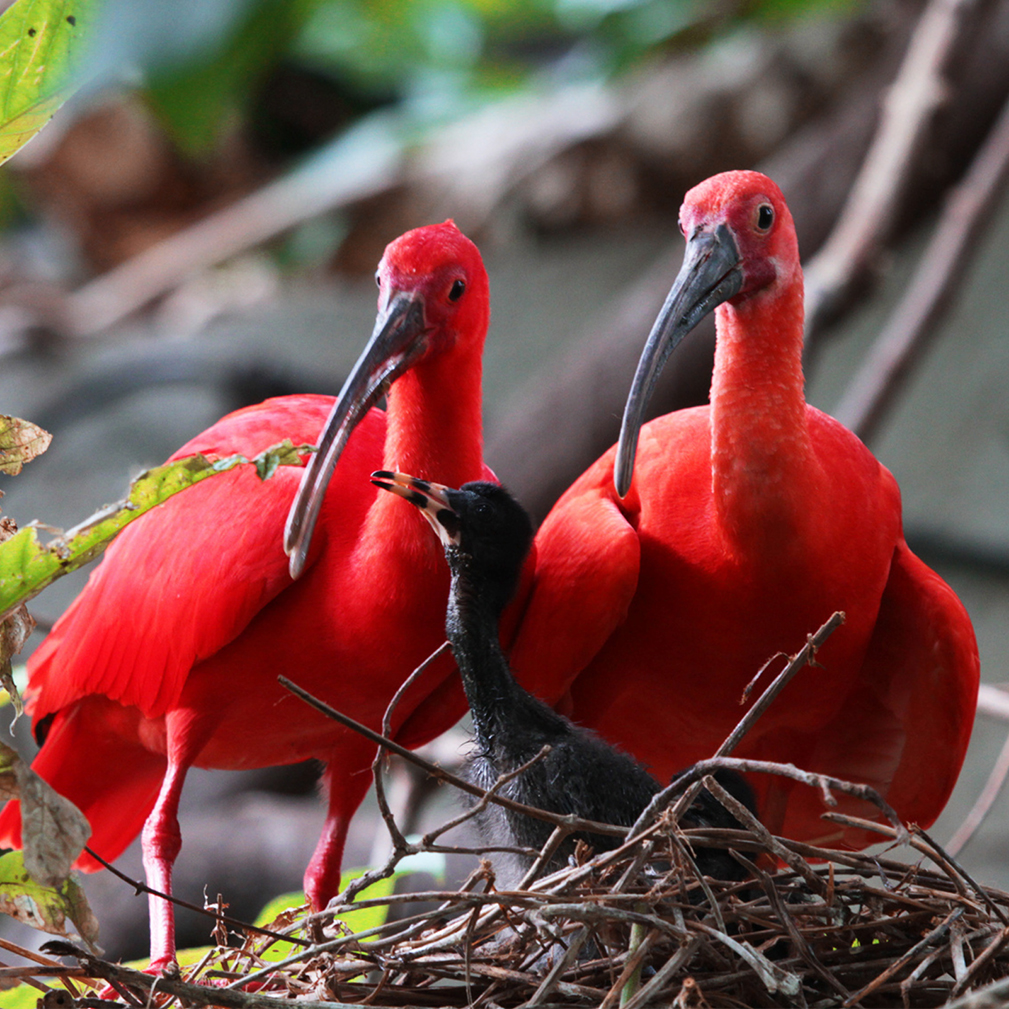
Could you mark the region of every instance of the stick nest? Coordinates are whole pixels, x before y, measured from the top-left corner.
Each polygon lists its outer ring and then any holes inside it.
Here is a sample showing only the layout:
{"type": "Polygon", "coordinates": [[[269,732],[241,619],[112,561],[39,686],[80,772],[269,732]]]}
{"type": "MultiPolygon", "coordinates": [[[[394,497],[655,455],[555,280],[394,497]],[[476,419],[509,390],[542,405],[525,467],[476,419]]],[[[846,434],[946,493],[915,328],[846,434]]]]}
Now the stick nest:
{"type": "MultiPolygon", "coordinates": [[[[921,831],[911,831],[911,843],[921,856],[917,864],[775,840],[745,830],[679,830],[668,815],[624,847],[594,858],[580,845],[570,865],[512,892],[496,891],[491,863],[484,861],[458,891],[403,894],[357,902],[349,892],[337,912],[385,903],[399,920],[354,936],[330,915],[313,915],[293,925],[281,919],[273,927],[308,943],[277,964],[263,959],[278,940],[247,932],[240,948],[219,946],[196,969],[176,978],[158,978],[156,990],[179,997],[180,1003],[270,1009],[289,1002],[398,1007],[643,1007],[913,1006],[982,1005],[959,997],[1009,973],[1009,894],[979,887],[921,831]],[[730,883],[698,879],[689,853],[700,844],[733,849],[750,874],[744,882],[730,883]],[[784,852],[791,864],[778,869],[784,852]]],[[[124,1001],[147,1002],[153,978],[97,959],[64,943],[53,943],[50,952],[77,957],[81,973],[113,982],[124,1001]]]]}

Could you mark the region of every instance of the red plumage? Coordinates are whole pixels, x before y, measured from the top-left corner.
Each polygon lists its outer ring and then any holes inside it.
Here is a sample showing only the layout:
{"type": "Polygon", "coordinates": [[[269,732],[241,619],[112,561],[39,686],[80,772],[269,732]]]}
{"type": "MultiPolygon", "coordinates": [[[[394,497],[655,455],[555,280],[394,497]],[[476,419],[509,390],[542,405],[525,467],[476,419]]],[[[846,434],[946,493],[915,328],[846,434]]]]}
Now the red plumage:
{"type": "MultiPolygon", "coordinates": [[[[181,842],[175,814],[187,767],[247,768],[295,762],[314,756],[325,761],[329,816],[304,882],[312,904],[321,908],[337,891],[346,826],[370,785],[374,745],[327,719],[278,686],[279,673],[377,729],[388,702],[407,675],[442,642],[448,576],[441,551],[424,529],[424,520],[370,485],[373,470],[402,464],[430,477],[447,474],[457,482],[493,477],[481,464],[480,385],[482,348],[489,315],[486,275],[476,248],[448,222],[408,233],[390,246],[381,265],[380,323],[375,332],[421,345],[389,392],[389,413],[366,409],[397,374],[364,375],[336,405],[329,396],[290,396],[231,413],[172,456],[255,454],[284,438],[315,444],[328,419],[354,400],[353,429],[320,510],[316,537],[299,581],[292,581],[283,544],[284,523],[305,470],[283,466],[265,483],[247,466],[213,478],[176,496],[123,530],[79,596],[29,662],[29,704],[34,723],[53,717],[34,767],[90,817],[95,852],[113,860],[144,824],[144,860],[150,886],[170,892],[171,868],[181,842]],[[462,281],[468,297],[455,301],[448,295],[462,281]],[[404,324],[402,304],[414,311],[404,324]]],[[[448,728],[465,710],[461,695],[436,689],[454,668],[445,656],[432,665],[396,709],[392,731],[414,746],[448,728]]],[[[152,897],[152,967],[165,966],[174,956],[173,923],[168,903],[152,897]]],[[[0,841],[20,844],[19,808],[11,802],[0,815],[0,841]]],[[[96,867],[86,855],[81,867],[96,867]]]]}
{"type": "MultiPolygon", "coordinates": [[[[705,245],[691,265],[700,299],[724,282],[728,296],[717,309],[718,342],[711,406],[679,411],[643,427],[632,484],[623,500],[614,487],[616,447],[598,460],[560,499],[537,534],[534,573],[527,579],[510,659],[522,682],[636,756],[662,779],[714,752],[742,715],[742,688],[775,653],[796,652],[835,609],[848,617],[816,656],[823,668],[806,668],[766,713],[736,752],[874,785],[906,820],[929,826],[943,808],[959,772],[971,731],[978,683],[978,655],[970,618],[950,588],[909,551],[902,535],[900,493],[892,476],[851,432],[804,401],[802,371],[802,281],[792,220],[776,185],[756,172],[734,172],[712,178],[688,193],[680,219],[686,237],[705,245]],[[734,252],[723,265],[709,243],[725,227],[734,252]],[[767,231],[758,228],[760,207],[774,221],[767,231]]],[[[771,829],[802,840],[866,845],[879,836],[837,827],[819,818],[825,807],[816,792],[783,779],[758,776],[761,816],[771,829]]],[[[663,348],[650,344],[638,372],[644,376],[663,348]]],[[[871,817],[870,806],[850,800],[841,807],[871,817]]]]}

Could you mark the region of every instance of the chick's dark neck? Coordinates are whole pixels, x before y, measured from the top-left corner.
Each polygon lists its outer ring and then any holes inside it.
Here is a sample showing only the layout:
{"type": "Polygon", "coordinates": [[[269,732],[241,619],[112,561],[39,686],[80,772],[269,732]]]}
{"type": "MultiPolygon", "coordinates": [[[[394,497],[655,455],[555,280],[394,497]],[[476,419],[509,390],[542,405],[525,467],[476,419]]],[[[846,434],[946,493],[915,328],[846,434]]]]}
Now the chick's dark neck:
{"type": "Polygon", "coordinates": [[[569,728],[562,717],[517,685],[499,642],[499,619],[514,586],[514,577],[499,571],[500,577],[488,578],[484,570],[461,548],[450,548],[447,553],[452,578],[446,620],[446,633],[456,659],[473,718],[476,741],[480,749],[517,763],[531,759],[550,738],[567,735],[569,728]]]}

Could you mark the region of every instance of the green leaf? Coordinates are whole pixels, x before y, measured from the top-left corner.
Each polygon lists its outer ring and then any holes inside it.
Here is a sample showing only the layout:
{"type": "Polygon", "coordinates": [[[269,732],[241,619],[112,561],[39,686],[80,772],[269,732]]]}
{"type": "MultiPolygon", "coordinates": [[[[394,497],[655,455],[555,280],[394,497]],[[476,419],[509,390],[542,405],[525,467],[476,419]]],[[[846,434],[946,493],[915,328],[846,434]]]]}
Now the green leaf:
{"type": "MultiPolygon", "coordinates": [[[[295,923],[306,915],[309,909],[303,892],[295,892],[282,895],[270,901],[260,914],[254,924],[278,931],[295,923]]],[[[338,917],[350,932],[361,932],[385,924],[388,912],[388,907],[379,906],[345,913],[338,917]]],[[[260,955],[264,961],[277,962],[295,953],[301,947],[289,942],[273,941],[260,955]]],[[[379,898],[391,896],[397,878],[404,873],[398,873],[378,881],[358,895],[359,899],[379,898]]],[[[365,869],[346,870],[341,876],[340,890],[365,873],[365,869]]]]}
{"type": "MultiPolygon", "coordinates": [[[[40,543],[35,526],[28,526],[0,545],[0,621],[4,620],[20,605],[40,592],[58,578],[82,566],[100,555],[116,535],[127,525],[173,495],[218,474],[250,461],[240,454],[214,461],[202,455],[194,455],[147,471],[133,481],[127,499],[100,511],[79,525],[45,544],[40,543]]],[[[306,446],[296,447],[287,439],[257,456],[251,463],[272,474],[277,465],[301,465],[300,454],[308,450],[306,446]]]]}
{"type": "Polygon", "coordinates": [[[53,934],[69,936],[68,921],[76,927],[79,935],[91,947],[97,937],[97,923],[78,884],[69,879],[58,888],[46,887],[34,882],[25,868],[21,851],[12,851],[0,857],[0,911],[34,928],[53,934]]]}
{"type": "MultiPolygon", "coordinates": [[[[439,881],[444,879],[446,868],[444,855],[438,853],[422,852],[402,859],[396,871],[387,878],[377,881],[356,896],[358,900],[376,899],[391,896],[398,879],[421,872],[435,876],[439,881]]],[[[309,913],[304,892],[292,892],[275,897],[261,911],[253,924],[277,931],[287,928],[309,913]]],[[[339,917],[350,933],[363,932],[385,924],[389,907],[380,905],[344,913],[339,917]]],[[[293,954],[298,948],[292,943],[275,941],[259,954],[263,959],[270,962],[277,962],[293,954]]],[[[359,868],[345,871],[341,876],[340,891],[369,870],[359,868]]]]}
{"type": "Polygon", "coordinates": [[[17,0],[0,17],[0,163],[4,162],[40,131],[73,90],[70,81],[74,53],[94,0],[17,0]]]}

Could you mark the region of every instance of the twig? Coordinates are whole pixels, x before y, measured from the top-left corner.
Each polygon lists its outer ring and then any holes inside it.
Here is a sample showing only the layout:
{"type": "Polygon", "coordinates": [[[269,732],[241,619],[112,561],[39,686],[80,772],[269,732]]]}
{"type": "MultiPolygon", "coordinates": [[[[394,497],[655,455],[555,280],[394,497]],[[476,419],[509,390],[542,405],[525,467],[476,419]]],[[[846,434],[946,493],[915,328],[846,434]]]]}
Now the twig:
{"type": "Polygon", "coordinates": [[[640,1009],[644,1006],[653,1003],[658,993],[672,976],[693,958],[701,944],[701,939],[695,938],[678,950],[676,954],[665,963],[651,980],[632,998],[620,1009],[640,1009]]]}
{"type": "Polygon", "coordinates": [[[84,851],[111,873],[134,888],[137,896],[143,893],[153,895],[185,909],[196,912],[212,919],[216,922],[222,922],[234,928],[279,940],[292,942],[296,945],[311,946],[310,942],[292,935],[275,932],[243,921],[157,890],[140,881],[133,879],[111,864],[86,845],[84,851]]]}
{"type": "Polygon", "coordinates": [[[835,227],[820,252],[805,266],[807,342],[833,317],[870,274],[883,245],[889,240],[901,205],[931,129],[934,117],[947,99],[948,87],[945,79],[959,43],[973,27],[987,0],[931,0],[918,22],[897,77],[885,99],[876,135],[835,227]]]}
{"type": "MultiPolygon", "coordinates": [[[[836,629],[845,622],[845,613],[837,610],[814,634],[809,637],[806,644],[787,664],[744,715],[736,726],[715,752],[715,758],[728,756],[752,728],[756,722],[797,674],[808,664],[814,661],[816,652],[836,629]]],[[[680,817],[699,792],[699,788],[695,787],[681,796],[673,807],[673,817],[680,817]]],[[[647,808],[637,822],[643,822],[647,808]]],[[[653,800],[648,809],[657,803],[653,800]]]]}
{"type": "Polygon", "coordinates": [[[953,997],[960,995],[974,979],[990,962],[995,956],[1006,944],[1009,939],[1009,927],[1006,927],[996,934],[985,948],[974,960],[968,969],[957,981],[951,993],[953,997]]]}
{"type": "Polygon", "coordinates": [[[567,949],[564,954],[548,972],[534,993],[531,999],[526,1003],[527,1009],[542,1005],[546,997],[550,994],[565,972],[575,960],[581,950],[589,935],[589,928],[585,926],[576,931],[573,937],[569,940],[567,949]]]}
{"type": "MultiPolygon", "coordinates": [[[[425,760],[406,748],[333,708],[283,676],[279,676],[277,682],[328,717],[423,769],[436,778],[479,798],[486,796],[488,792],[453,774],[438,765],[425,760]]],[[[513,811],[571,830],[612,836],[623,837],[627,832],[626,828],[561,814],[552,813],[516,802],[499,795],[490,795],[490,801],[513,811]]]]}
{"type": "Polygon", "coordinates": [[[987,986],[974,992],[962,996],[954,1001],[947,1002],[944,1009],[1005,1009],[1006,1001],[1009,996],[1009,978],[1002,978],[987,986]]]}
{"type": "Polygon", "coordinates": [[[1009,926],[1009,919],[988,896],[984,890],[958,861],[945,849],[934,840],[923,828],[915,826],[914,832],[926,842],[933,852],[937,854],[951,876],[955,875],[965,880],[978,897],[988,906],[989,910],[999,918],[1004,926],[1009,926]]]}
{"type": "MultiPolygon", "coordinates": [[[[156,986],[158,991],[180,997],[190,1004],[201,1006],[221,1006],[227,1009],[292,1009],[290,1000],[270,997],[257,993],[247,993],[229,988],[207,987],[164,974],[155,976],[120,965],[104,961],[65,941],[52,941],[43,945],[42,950],[61,956],[72,956],[82,963],[90,975],[130,989],[151,993],[156,986]]],[[[330,1001],[304,1001],[297,1002],[298,1009],[357,1009],[349,1003],[330,1001]]]]}
{"type": "Polygon", "coordinates": [[[770,904],[775,911],[779,920],[785,927],[791,940],[799,954],[819,978],[836,991],[844,999],[848,999],[851,994],[843,984],[823,965],[810,946],[807,940],[796,926],[770,876],[755,863],[736,852],[736,858],[762,886],[770,904]]]}
{"type": "Polygon", "coordinates": [[[944,318],[979,247],[979,237],[993,222],[992,212],[1009,181],[1009,105],[1008,101],[961,183],[952,190],[935,233],[907,291],[842,396],[834,415],[866,442],[871,440],[903,385],[914,363],[920,358],[944,318]]]}
{"type": "Polygon", "coordinates": [[[888,980],[914,958],[917,954],[935,943],[947,933],[951,925],[962,917],[964,912],[961,907],[953,911],[935,928],[903,955],[893,962],[879,975],[871,982],[848,998],[843,1004],[844,1009],[856,1005],[888,980]]]}
{"type": "MultiPolygon", "coordinates": [[[[376,799],[380,813],[388,831],[393,847],[393,854],[405,854],[410,847],[400,830],[387,800],[382,773],[382,764],[387,752],[379,745],[372,766],[372,771],[375,787],[376,799]]],[[[387,706],[382,719],[382,734],[387,737],[391,736],[391,720],[395,710],[403,696],[433,662],[448,649],[449,645],[446,640],[412,671],[396,691],[387,706]]],[[[364,887],[359,887],[355,892],[359,892],[364,887]]]]}
{"type": "Polygon", "coordinates": [[[781,965],[773,962],[745,942],[739,941],[701,922],[694,922],[693,927],[715,938],[739,956],[753,969],[769,992],[774,993],[779,990],[790,996],[796,996],[801,991],[801,981],[796,974],[783,969],[781,965]]]}
{"type": "Polygon", "coordinates": [[[705,788],[745,827],[757,834],[767,847],[770,852],[779,858],[805,880],[812,890],[826,896],[827,883],[800,857],[791,852],[783,845],[777,842],[767,829],[745,806],[718,784],[716,780],[710,776],[705,779],[705,788]]]}
{"type": "MultiPolygon", "coordinates": [[[[736,758],[720,757],[698,762],[685,771],[668,786],[655,796],[632,827],[628,836],[633,838],[676,796],[698,782],[704,775],[725,769],[748,773],[766,773],[786,777],[819,790],[828,805],[837,805],[829,791],[838,791],[874,804],[893,824],[893,836],[904,838],[906,831],[895,811],[870,786],[848,782],[818,773],[803,771],[790,764],[736,758]]],[[[823,814],[837,820],[840,814],[823,814]]],[[[869,820],[858,820],[860,824],[871,824],[869,820]]]]}
{"type": "Polygon", "coordinates": [[[715,752],[714,757],[728,756],[751,729],[756,722],[800,670],[814,661],[817,650],[822,647],[831,634],[843,624],[846,618],[843,611],[836,611],[809,639],[765,690],[715,752]]]}

